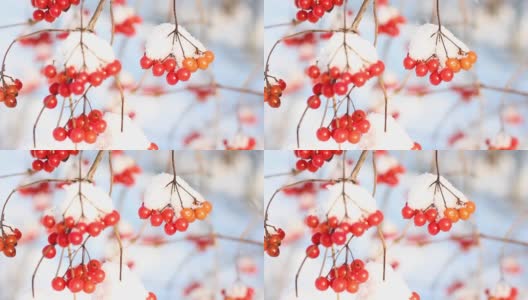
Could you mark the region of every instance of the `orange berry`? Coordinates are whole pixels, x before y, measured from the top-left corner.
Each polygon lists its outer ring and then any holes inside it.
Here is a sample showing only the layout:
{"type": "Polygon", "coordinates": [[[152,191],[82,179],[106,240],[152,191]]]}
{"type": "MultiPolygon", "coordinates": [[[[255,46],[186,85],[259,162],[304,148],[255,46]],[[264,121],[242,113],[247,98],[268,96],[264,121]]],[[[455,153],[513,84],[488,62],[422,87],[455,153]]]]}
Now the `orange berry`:
{"type": "Polygon", "coordinates": [[[205,209],[201,208],[196,208],[194,211],[194,213],[197,219],[202,220],[203,220],[207,217],[207,213],[206,213],[205,209]]]}
{"type": "Polygon", "coordinates": [[[468,201],[466,204],[465,208],[469,211],[470,214],[474,213],[476,209],[476,206],[474,202],[472,201],[468,201]]]}
{"type": "Polygon", "coordinates": [[[208,215],[212,210],[212,205],[209,201],[205,201],[204,203],[203,201],[202,207],[206,212],[208,215]]]}
{"type": "Polygon", "coordinates": [[[468,51],[467,57],[472,64],[474,64],[477,60],[477,55],[474,51],[470,51],[469,53],[468,51]]]}
{"type": "Polygon", "coordinates": [[[459,72],[461,67],[459,62],[458,59],[454,58],[449,58],[446,62],[446,66],[454,72],[459,72]]]}
{"type": "Polygon", "coordinates": [[[470,62],[469,58],[465,57],[467,58],[462,58],[460,61],[460,65],[462,69],[467,70],[468,70],[472,67],[472,63],[470,62]]]}
{"type": "Polygon", "coordinates": [[[9,235],[5,238],[5,242],[8,246],[11,245],[16,245],[17,243],[17,239],[15,235],[11,234],[9,235]]]}
{"type": "Polygon", "coordinates": [[[4,241],[1,237],[0,239],[0,252],[2,252],[4,248],[5,244],[4,245],[4,241]]]}
{"type": "Polygon", "coordinates": [[[215,56],[213,52],[211,51],[207,51],[204,53],[204,57],[209,64],[213,62],[215,58],[215,56]]]}
{"type": "Polygon", "coordinates": [[[195,59],[193,58],[185,58],[182,64],[184,68],[185,68],[191,72],[195,72],[198,68],[198,65],[195,59]]]}
{"type": "Polygon", "coordinates": [[[198,57],[197,64],[198,62],[198,67],[203,70],[207,69],[209,64],[209,63],[205,57],[200,57],[199,59],[198,57]]]}
{"type": "Polygon", "coordinates": [[[271,90],[271,94],[275,96],[281,96],[282,94],[282,90],[279,85],[275,85],[273,86],[272,86],[271,90]]]}
{"type": "Polygon", "coordinates": [[[444,216],[450,220],[451,222],[456,223],[459,219],[459,215],[456,209],[451,208],[447,208],[444,212],[444,216]]]}
{"type": "Polygon", "coordinates": [[[465,208],[462,208],[458,209],[458,214],[460,218],[460,219],[465,220],[469,219],[470,215],[469,211],[465,208]]]}
{"type": "Polygon", "coordinates": [[[185,208],[180,212],[180,216],[188,222],[191,223],[195,220],[195,214],[193,210],[189,208],[185,208]]]}

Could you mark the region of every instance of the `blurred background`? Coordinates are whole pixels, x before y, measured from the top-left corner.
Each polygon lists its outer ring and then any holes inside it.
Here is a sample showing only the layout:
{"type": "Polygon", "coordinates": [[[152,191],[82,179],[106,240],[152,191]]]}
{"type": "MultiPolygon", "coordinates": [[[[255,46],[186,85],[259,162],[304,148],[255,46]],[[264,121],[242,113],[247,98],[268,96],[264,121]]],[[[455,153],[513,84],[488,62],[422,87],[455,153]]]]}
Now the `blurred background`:
{"type": "MultiPolygon", "coordinates": [[[[392,267],[403,277],[410,290],[418,292],[422,299],[476,300],[485,299],[485,289],[492,290],[502,283],[519,289],[518,299],[527,299],[528,265],[528,223],[528,190],[525,185],[528,175],[527,153],[512,151],[439,151],[440,173],[469,199],[476,203],[477,210],[468,221],[455,223],[449,232],[432,237],[425,227],[418,228],[402,218],[401,211],[407,201],[407,194],[418,175],[428,172],[434,173],[434,151],[392,151],[376,153],[376,168],[379,176],[375,197],[377,207],[384,215],[383,233],[387,241],[387,268],[392,267]],[[476,233],[522,241],[525,246],[480,238],[480,244],[470,237],[476,233]],[[405,170],[401,173],[388,171],[401,167],[405,170]],[[469,239],[458,238],[470,235],[469,239]]],[[[318,292],[313,284],[320,271],[323,259],[323,249],[319,258],[307,260],[299,276],[299,298],[295,297],[295,276],[305,256],[305,249],[310,244],[311,232],[303,223],[306,216],[312,214],[322,217],[334,200],[330,193],[318,183],[308,186],[301,184],[293,186],[288,192],[279,192],[270,206],[268,223],[281,228],[286,232],[286,238],[280,249],[280,256],[276,258],[265,257],[265,282],[267,299],[366,299],[344,292],[339,297],[330,289],[324,292],[318,292]]],[[[284,185],[307,179],[336,179],[342,177],[342,156],[335,157],[314,173],[306,171],[293,176],[291,171],[297,160],[292,151],[265,151],[265,176],[264,203],[267,204],[273,193],[284,185]]],[[[375,228],[350,243],[354,258],[382,263],[381,244],[375,228]]],[[[371,154],[369,154],[360,170],[358,179],[360,186],[372,192],[374,175],[371,154]]],[[[360,151],[347,151],[346,156],[346,175],[350,174],[360,155],[360,151]]],[[[329,270],[333,260],[327,258],[325,270],[329,270]]],[[[370,280],[380,280],[371,274],[370,280]]]]}
{"type": "MultiPolygon", "coordinates": [[[[528,44],[528,22],[525,16],[528,9],[528,2],[519,0],[498,1],[494,0],[440,0],[441,23],[479,56],[478,61],[470,71],[458,73],[450,83],[442,83],[436,87],[431,85],[428,78],[416,78],[413,72],[405,70],[402,63],[407,54],[408,43],[418,27],[426,23],[436,23],[434,1],[420,1],[391,0],[377,2],[379,6],[390,7],[378,9],[380,20],[388,20],[392,16],[404,16],[406,23],[398,26],[397,36],[380,33],[377,48],[379,58],[385,62],[385,80],[391,96],[396,87],[406,84],[402,90],[390,97],[388,111],[408,133],[412,139],[420,143],[424,149],[487,149],[486,139],[492,139],[501,134],[519,138],[519,149],[526,148],[526,128],[528,78],[526,56],[528,44]],[[488,89],[477,90],[471,86],[477,82],[500,88],[508,87],[522,91],[524,95],[506,94],[488,89]]],[[[265,107],[266,145],[268,149],[296,149],[296,127],[306,106],[306,101],[311,94],[310,80],[304,73],[305,69],[317,60],[318,53],[327,41],[319,33],[311,36],[297,36],[297,41],[279,44],[270,61],[270,74],[284,79],[289,85],[282,99],[282,106],[278,109],[265,107]]],[[[340,29],[343,23],[342,12],[344,7],[338,7],[314,24],[306,22],[291,26],[297,10],[293,1],[265,0],[265,37],[264,54],[266,58],[274,43],[284,36],[311,29],[340,29]]],[[[322,120],[322,106],[318,111],[309,110],[300,129],[301,148],[335,149],[338,145],[331,141],[322,143],[317,140],[315,132],[322,120]]],[[[384,112],[383,97],[375,79],[361,88],[353,91],[351,95],[356,108],[374,112],[384,112]]],[[[374,39],[374,23],[371,2],[359,26],[360,35],[372,43],[374,39]]],[[[361,1],[348,1],[349,25],[359,8],[361,1]]],[[[349,143],[341,146],[355,149],[349,143]]],[[[327,119],[332,116],[328,112],[327,119]]]]}
{"type": "MultiPolygon", "coordinates": [[[[263,111],[258,94],[239,93],[228,89],[211,89],[211,82],[228,87],[260,91],[260,73],[262,69],[262,1],[221,0],[177,1],[177,11],[180,24],[216,54],[216,60],[208,70],[195,73],[188,82],[169,87],[164,78],[155,78],[148,69],[146,73],[138,63],[144,52],[144,43],[155,25],[172,21],[172,1],[166,0],[145,1],[139,0],[114,1],[114,19],[130,16],[139,16],[143,23],[134,25],[135,34],[131,36],[116,33],[113,47],[116,57],[121,60],[123,67],[120,77],[125,90],[126,103],[125,112],[141,130],[144,135],[162,149],[224,149],[224,140],[232,141],[239,136],[256,139],[256,149],[263,148],[263,111]],[[140,89],[132,91],[139,83],[140,89]]],[[[46,37],[33,36],[34,40],[26,43],[16,43],[6,61],[6,74],[21,79],[25,86],[18,98],[18,106],[14,109],[0,107],[0,149],[33,148],[32,129],[46,95],[46,80],[40,73],[41,68],[50,61],[62,41],[53,33],[46,37]]],[[[3,3],[9,8],[2,12],[0,51],[3,55],[8,46],[16,37],[43,29],[58,28],[62,29],[77,28],[80,23],[79,5],[64,13],[53,23],[41,22],[31,26],[23,25],[32,15],[33,11],[29,1],[8,0],[3,3]]],[[[107,80],[103,85],[90,91],[88,96],[94,108],[120,113],[120,97],[111,80],[107,80]]],[[[60,101],[57,109],[45,111],[36,130],[38,148],[52,147],[61,149],[52,138],[51,131],[56,125],[60,108],[60,101]]],[[[111,25],[108,0],[95,28],[96,34],[110,42],[111,25]]],[[[97,1],[85,1],[85,24],[94,11],[97,1]]],[[[138,150],[147,150],[131,147],[125,149],[138,150]]]]}
{"type": "MultiPolygon", "coordinates": [[[[140,173],[131,173],[133,181],[127,180],[127,184],[115,183],[112,190],[113,206],[122,214],[119,228],[124,247],[123,262],[140,281],[147,291],[153,291],[159,299],[179,299],[200,300],[223,299],[222,290],[231,291],[242,288],[254,288],[254,299],[263,299],[262,218],[262,169],[263,153],[258,151],[236,152],[204,152],[176,151],[175,160],[178,174],[206,199],[213,204],[213,211],[205,221],[192,223],[186,232],[169,236],[164,233],[163,226],[155,228],[138,217],[138,210],[143,201],[143,194],[153,176],[163,172],[171,173],[169,151],[149,152],[132,151],[112,153],[112,165],[114,174],[122,174],[129,168],[139,167],[140,173]],[[221,235],[225,238],[208,239],[209,234],[221,235]],[[256,243],[241,243],[237,239],[245,239],[256,243]]],[[[2,299],[31,299],[31,278],[46,242],[47,234],[40,222],[41,215],[65,201],[65,193],[52,182],[46,188],[36,185],[22,193],[15,193],[6,207],[5,223],[18,228],[24,236],[17,247],[16,258],[0,257],[0,294],[2,299]]],[[[20,175],[33,163],[29,151],[0,151],[0,197],[2,205],[9,193],[19,185],[44,179],[56,179],[77,178],[79,156],[72,156],[51,174],[42,171],[32,175],[20,175]]],[[[36,299],[73,299],[73,294],[68,291],[52,292],[51,281],[55,275],[60,255],[57,249],[57,256],[51,260],[44,260],[35,278],[36,299]]],[[[119,263],[118,249],[115,237],[111,228],[87,243],[90,257],[119,263]]],[[[93,178],[97,187],[109,192],[110,173],[108,158],[106,152],[93,178]]],[[[96,151],[84,151],[82,155],[82,175],[86,174],[96,155],[96,151]]],[[[138,299],[131,288],[125,299],[138,299]]],[[[80,292],[75,299],[93,299],[80,292]]],[[[62,267],[64,272],[65,264],[63,260],[62,267]]]]}

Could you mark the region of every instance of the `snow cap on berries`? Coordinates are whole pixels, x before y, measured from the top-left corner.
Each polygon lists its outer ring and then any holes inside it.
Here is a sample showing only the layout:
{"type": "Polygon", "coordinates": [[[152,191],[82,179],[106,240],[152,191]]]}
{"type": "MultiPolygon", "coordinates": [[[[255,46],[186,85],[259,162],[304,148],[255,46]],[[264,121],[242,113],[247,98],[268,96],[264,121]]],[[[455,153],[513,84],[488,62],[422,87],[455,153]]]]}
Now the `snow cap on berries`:
{"type": "Polygon", "coordinates": [[[90,222],[103,218],[107,214],[112,212],[114,208],[112,201],[107,192],[96,186],[91,183],[85,182],[80,182],[63,186],[65,193],[64,199],[58,210],[66,217],[71,216],[75,221],[79,221],[84,213],[83,221],[90,222]],[[78,196],[80,191],[82,196],[78,196]]]}
{"type": "Polygon", "coordinates": [[[240,283],[235,283],[231,288],[223,290],[226,297],[228,297],[236,299],[243,299],[247,296],[249,288],[245,285],[240,283]]]}
{"type": "Polygon", "coordinates": [[[121,131],[121,114],[106,112],[103,119],[107,122],[107,130],[99,136],[97,143],[99,145],[99,149],[117,149],[140,150],[147,150],[150,146],[151,142],[147,138],[143,130],[133,121],[126,115],[123,116],[123,131],[121,131]]]}
{"type": "Polygon", "coordinates": [[[395,150],[409,150],[413,148],[414,142],[400,124],[396,122],[392,116],[388,115],[387,118],[386,132],[385,129],[385,115],[380,113],[369,113],[366,119],[370,122],[371,128],[366,134],[364,134],[359,144],[359,149],[372,149],[395,150]]]}
{"type": "Polygon", "coordinates": [[[337,32],[332,35],[325,48],[323,49],[318,58],[318,65],[323,68],[329,67],[337,67],[341,70],[345,70],[348,62],[349,72],[354,73],[358,72],[378,62],[378,57],[376,49],[370,42],[362,38],[358,35],[354,33],[349,33],[337,32]],[[347,47],[342,46],[344,38],[346,38],[347,47]]]}
{"type": "MultiPolygon", "coordinates": [[[[348,194],[346,211],[348,212],[348,219],[354,222],[367,217],[372,213],[376,212],[377,208],[376,202],[371,193],[359,185],[349,182],[344,182],[344,191],[347,196],[348,194]]],[[[345,208],[342,199],[340,198],[343,191],[343,183],[338,183],[328,186],[327,188],[330,193],[329,199],[339,199],[336,201],[329,201],[328,203],[329,207],[325,211],[330,210],[330,215],[336,217],[341,220],[345,217],[345,208]]]]}
{"type": "Polygon", "coordinates": [[[415,60],[421,60],[425,61],[435,54],[439,60],[441,67],[444,67],[448,58],[455,58],[459,59],[464,57],[460,51],[465,53],[469,52],[469,48],[448,30],[442,26],[440,31],[444,34],[443,39],[443,44],[440,38],[440,33],[436,34],[438,30],[438,25],[432,24],[425,24],[418,28],[411,40],[409,46],[409,57],[415,60]]]}
{"type": "Polygon", "coordinates": [[[177,63],[180,67],[186,57],[198,58],[197,51],[201,52],[205,52],[206,50],[205,46],[188,32],[185,28],[178,24],[178,33],[180,36],[174,34],[175,25],[170,23],[165,23],[156,26],[150,34],[146,42],[146,47],[145,52],[147,57],[154,60],[163,60],[171,54],[175,57],[177,63]]]}
{"type": "Polygon", "coordinates": [[[115,61],[115,56],[112,48],[110,44],[93,33],[87,32],[80,32],[76,31],[69,34],[69,35],[60,46],[54,59],[54,64],[57,66],[74,66],[76,71],[83,70],[90,73],[96,71],[105,67],[109,64],[115,61]],[[81,38],[84,47],[80,44],[81,38]]]}
{"type": "Polygon", "coordinates": [[[369,272],[369,280],[364,284],[360,288],[357,295],[357,299],[368,300],[404,299],[408,299],[412,296],[412,292],[403,279],[398,273],[394,271],[390,265],[387,265],[385,269],[385,281],[383,278],[384,267],[382,263],[370,262],[365,265],[365,269],[369,272]]]}
{"type": "Polygon", "coordinates": [[[181,202],[185,208],[189,208],[193,207],[195,200],[201,202],[205,201],[204,197],[190,186],[185,180],[178,176],[176,177],[176,181],[178,184],[178,190],[174,189],[171,183],[174,178],[172,174],[162,173],[153,177],[145,191],[144,198],[144,206],[149,209],[159,210],[171,203],[178,216],[181,209],[181,202]]]}
{"type": "Polygon", "coordinates": [[[436,181],[437,175],[429,173],[425,173],[416,177],[410,187],[408,194],[407,204],[410,208],[415,209],[423,210],[427,208],[433,203],[438,208],[445,208],[446,204],[448,208],[459,208],[461,203],[457,203],[459,199],[463,204],[468,201],[467,197],[457,189],[447,180],[444,177],[440,176],[440,183],[444,186],[441,186],[442,192],[438,189],[435,191],[436,184],[431,184],[436,181]],[[445,205],[444,203],[445,198],[445,205]]]}
{"type": "Polygon", "coordinates": [[[122,267],[122,274],[121,281],[119,277],[120,273],[120,263],[106,262],[101,266],[106,275],[105,279],[96,290],[93,299],[103,300],[122,299],[132,299],[143,300],[147,298],[149,293],[148,292],[139,278],[135,273],[130,270],[125,263],[122,267]]]}

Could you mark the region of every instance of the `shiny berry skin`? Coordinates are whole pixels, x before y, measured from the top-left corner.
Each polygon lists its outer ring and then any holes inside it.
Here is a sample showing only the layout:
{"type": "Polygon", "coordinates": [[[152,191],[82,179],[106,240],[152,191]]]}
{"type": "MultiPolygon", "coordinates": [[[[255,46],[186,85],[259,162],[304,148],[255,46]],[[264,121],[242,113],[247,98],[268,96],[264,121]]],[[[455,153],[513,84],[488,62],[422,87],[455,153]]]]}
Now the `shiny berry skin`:
{"type": "Polygon", "coordinates": [[[403,62],[405,69],[409,69],[407,70],[413,69],[416,65],[416,61],[411,58],[408,55],[404,60],[403,62]]]}
{"type": "Polygon", "coordinates": [[[314,259],[318,257],[320,253],[319,247],[315,245],[311,245],[307,247],[306,252],[306,256],[310,258],[314,259]]]}
{"type": "Polygon", "coordinates": [[[433,222],[428,225],[428,231],[432,236],[433,234],[433,236],[438,234],[440,230],[440,229],[437,223],[433,222]]]}
{"type": "Polygon", "coordinates": [[[439,220],[438,225],[439,229],[444,232],[446,232],[450,230],[452,226],[452,222],[448,219],[447,218],[443,218],[439,220]]]}
{"type": "Polygon", "coordinates": [[[414,217],[415,213],[415,211],[407,205],[402,208],[402,215],[404,219],[410,219],[414,217]]]}
{"type": "Polygon", "coordinates": [[[56,291],[61,291],[65,289],[66,285],[66,281],[61,277],[57,277],[52,280],[52,288],[56,291]]]}
{"type": "Polygon", "coordinates": [[[325,291],[329,288],[330,284],[330,283],[327,278],[322,277],[318,277],[315,282],[315,287],[320,291],[325,291]]]}

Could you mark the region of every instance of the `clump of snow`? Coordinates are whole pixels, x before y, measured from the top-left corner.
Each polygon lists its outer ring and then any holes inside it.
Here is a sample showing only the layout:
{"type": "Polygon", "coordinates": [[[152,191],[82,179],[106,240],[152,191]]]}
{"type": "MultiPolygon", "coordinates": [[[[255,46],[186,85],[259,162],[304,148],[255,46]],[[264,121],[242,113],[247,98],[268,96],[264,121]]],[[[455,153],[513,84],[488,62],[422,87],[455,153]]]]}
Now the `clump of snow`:
{"type": "Polygon", "coordinates": [[[227,289],[225,289],[225,296],[228,297],[236,299],[245,299],[248,292],[248,288],[246,285],[239,283],[235,283],[231,288],[227,289]]]}
{"type": "Polygon", "coordinates": [[[384,155],[377,155],[376,158],[376,170],[378,174],[384,174],[388,172],[394,168],[398,167],[400,164],[399,162],[394,156],[386,154],[382,154],[384,155]]]}
{"type": "Polygon", "coordinates": [[[337,67],[341,70],[345,70],[348,62],[349,72],[354,73],[358,72],[379,61],[376,49],[371,43],[354,33],[348,33],[338,32],[333,34],[321,52],[318,58],[318,65],[323,68],[332,67],[337,67]],[[345,38],[347,46],[342,45],[345,38]]]}
{"type": "Polygon", "coordinates": [[[501,132],[489,139],[487,141],[488,146],[491,147],[498,149],[506,149],[511,147],[513,142],[514,137],[503,132],[501,132]]]}
{"type": "Polygon", "coordinates": [[[394,271],[390,265],[387,265],[385,269],[385,280],[383,280],[383,263],[370,262],[365,265],[365,269],[369,272],[369,279],[365,284],[361,285],[357,295],[357,299],[368,300],[382,300],[391,299],[406,300],[410,298],[412,294],[412,292],[403,279],[398,273],[394,271]]]}
{"type": "Polygon", "coordinates": [[[462,204],[468,201],[467,197],[442,176],[440,176],[440,183],[444,186],[441,186],[442,190],[442,194],[436,187],[438,185],[432,183],[436,181],[437,175],[429,173],[424,173],[416,177],[411,184],[408,195],[407,205],[414,209],[424,210],[433,204],[438,208],[446,208],[445,205],[449,208],[457,208],[462,207],[462,204]]]}
{"type": "Polygon", "coordinates": [[[198,57],[200,52],[205,52],[206,50],[205,46],[195,38],[184,28],[180,25],[178,25],[178,35],[173,34],[175,29],[175,25],[170,23],[164,23],[155,27],[150,34],[146,42],[145,51],[147,57],[156,60],[163,60],[172,54],[175,58],[179,66],[181,66],[183,61],[186,57],[198,57]]]}
{"type": "Polygon", "coordinates": [[[99,219],[103,217],[107,214],[113,211],[114,207],[111,199],[107,192],[96,186],[91,183],[85,182],[80,182],[64,186],[65,196],[59,208],[60,213],[64,215],[73,217],[75,221],[80,221],[84,212],[84,216],[83,220],[87,222],[91,222],[99,219]],[[79,194],[79,189],[81,192],[81,197],[79,194]]]}
{"type": "Polygon", "coordinates": [[[371,127],[367,133],[363,135],[359,144],[360,149],[394,150],[409,150],[413,148],[414,142],[407,133],[391,116],[387,116],[387,130],[385,133],[385,118],[384,114],[378,113],[369,113],[366,119],[371,123],[371,127]]]}
{"type": "Polygon", "coordinates": [[[118,174],[123,172],[128,169],[135,166],[136,164],[135,160],[130,156],[123,154],[119,154],[117,155],[113,154],[112,159],[112,166],[114,174],[118,174]]]}
{"type": "Polygon", "coordinates": [[[162,173],[153,177],[146,189],[144,195],[144,206],[150,209],[161,209],[171,203],[177,215],[178,215],[182,208],[181,203],[183,203],[184,208],[194,207],[195,200],[199,202],[205,201],[204,197],[190,186],[185,180],[178,176],[176,177],[176,181],[178,184],[178,191],[174,189],[172,184],[169,184],[174,180],[173,175],[166,173],[162,173]],[[180,204],[180,198],[181,196],[181,202],[180,204]]]}
{"type": "MultiPolygon", "coordinates": [[[[366,217],[372,213],[376,212],[377,208],[376,202],[371,193],[359,185],[349,182],[344,182],[344,191],[347,196],[346,199],[348,216],[348,220],[354,222],[366,217]]],[[[341,221],[345,216],[345,207],[342,199],[343,183],[337,183],[327,187],[330,194],[327,203],[328,207],[325,211],[329,211],[329,215],[335,216],[341,221]]]]}
{"type": "Polygon", "coordinates": [[[443,43],[440,39],[441,34],[437,33],[438,29],[438,25],[432,24],[425,24],[419,27],[411,39],[409,46],[409,56],[415,60],[428,60],[432,55],[436,55],[439,60],[441,67],[444,67],[448,58],[455,58],[459,59],[465,56],[464,53],[469,52],[469,48],[461,41],[457,38],[448,30],[442,26],[440,31],[444,34],[443,43]]]}
{"type": "Polygon", "coordinates": [[[392,6],[388,5],[379,5],[377,8],[377,15],[379,24],[384,24],[395,18],[399,17],[400,15],[399,10],[396,8],[392,6]]]}
{"type": "Polygon", "coordinates": [[[136,15],[134,7],[126,5],[115,5],[113,9],[114,11],[114,21],[116,24],[120,24],[124,22],[131,17],[133,17],[136,15]]]}
{"type": "Polygon", "coordinates": [[[57,51],[54,60],[54,64],[57,66],[73,66],[77,71],[84,70],[90,73],[99,70],[115,60],[114,52],[110,44],[106,41],[94,34],[89,32],[84,32],[76,31],[70,33],[68,37],[63,42],[57,51]]]}
{"type": "Polygon", "coordinates": [[[147,138],[143,130],[125,114],[123,122],[123,131],[121,131],[121,115],[116,113],[112,113],[106,112],[103,119],[107,122],[107,130],[99,136],[97,141],[98,149],[116,149],[139,150],[147,150],[151,143],[147,138]]]}
{"type": "Polygon", "coordinates": [[[106,274],[105,280],[97,288],[93,296],[93,299],[102,300],[124,299],[135,300],[145,300],[148,296],[149,292],[145,288],[139,277],[129,269],[125,263],[122,267],[122,280],[119,280],[120,267],[119,263],[109,262],[105,262],[102,267],[106,274]]]}
{"type": "Polygon", "coordinates": [[[489,295],[498,298],[509,298],[512,288],[510,285],[503,282],[499,283],[496,286],[489,290],[489,295]]]}

